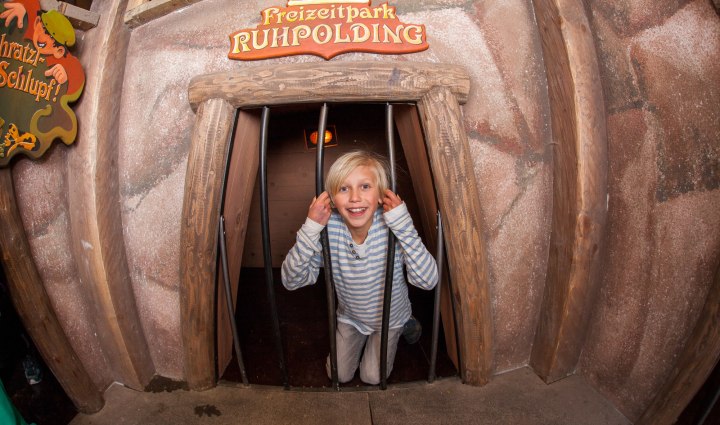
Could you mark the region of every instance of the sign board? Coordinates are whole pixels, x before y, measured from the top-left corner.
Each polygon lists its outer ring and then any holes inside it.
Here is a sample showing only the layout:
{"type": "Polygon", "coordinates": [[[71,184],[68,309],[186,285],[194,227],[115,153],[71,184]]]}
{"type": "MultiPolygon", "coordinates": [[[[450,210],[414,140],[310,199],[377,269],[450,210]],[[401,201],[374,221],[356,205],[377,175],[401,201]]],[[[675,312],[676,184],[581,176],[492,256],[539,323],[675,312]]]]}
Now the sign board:
{"type": "Polygon", "coordinates": [[[51,145],[56,138],[68,145],[74,142],[77,132],[77,119],[69,104],[75,102],[81,95],[85,82],[85,74],[79,61],[67,49],[75,44],[75,32],[67,18],[58,11],[41,11],[38,0],[18,0],[3,3],[0,9],[0,167],[7,166],[14,156],[22,153],[32,158],[39,158],[51,145]]]}
{"type": "Polygon", "coordinates": [[[363,52],[387,54],[402,54],[422,51],[428,48],[424,25],[401,22],[396,15],[395,8],[385,3],[374,7],[369,0],[332,1],[328,0],[290,0],[285,7],[270,7],[261,11],[261,22],[254,28],[243,29],[230,34],[230,47],[229,58],[239,60],[255,60],[303,54],[312,54],[328,60],[337,55],[348,52],[363,52]]]}

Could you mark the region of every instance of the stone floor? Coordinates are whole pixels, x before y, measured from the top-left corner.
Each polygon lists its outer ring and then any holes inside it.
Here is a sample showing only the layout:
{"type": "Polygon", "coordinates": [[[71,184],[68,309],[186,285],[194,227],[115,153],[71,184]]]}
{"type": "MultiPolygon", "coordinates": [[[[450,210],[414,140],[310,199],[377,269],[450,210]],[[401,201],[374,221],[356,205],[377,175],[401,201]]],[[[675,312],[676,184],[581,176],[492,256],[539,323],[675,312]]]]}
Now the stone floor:
{"type": "Polygon", "coordinates": [[[523,368],[496,377],[488,385],[479,388],[463,385],[455,378],[441,379],[432,384],[418,383],[390,387],[385,391],[376,390],[344,389],[340,392],[322,391],[283,390],[276,387],[258,387],[244,388],[233,385],[224,385],[202,392],[180,390],[160,393],[137,392],[119,385],[111,386],[105,393],[106,405],[100,412],[90,415],[80,414],[73,419],[71,425],[109,424],[116,425],[139,424],[294,424],[493,424],[583,424],[587,425],[630,424],[628,420],[578,375],[547,385],[529,369],[523,368]]]}

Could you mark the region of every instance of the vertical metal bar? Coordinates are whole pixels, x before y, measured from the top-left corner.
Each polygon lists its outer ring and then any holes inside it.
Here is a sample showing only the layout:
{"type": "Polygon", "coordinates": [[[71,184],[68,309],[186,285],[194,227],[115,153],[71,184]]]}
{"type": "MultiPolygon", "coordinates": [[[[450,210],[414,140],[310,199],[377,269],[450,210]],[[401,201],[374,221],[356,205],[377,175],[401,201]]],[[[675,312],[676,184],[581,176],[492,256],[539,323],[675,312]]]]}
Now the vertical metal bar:
{"type": "Polygon", "coordinates": [[[455,332],[455,342],[457,358],[458,366],[458,371],[462,382],[465,382],[465,375],[464,371],[460,343],[459,338],[460,334],[459,329],[459,324],[456,311],[456,303],[453,288],[452,280],[450,276],[448,276],[448,287],[450,296],[452,313],[455,332]]]}
{"type": "Polygon", "coordinates": [[[225,233],[225,219],[221,214],[219,228],[219,239],[222,267],[223,277],[226,296],[226,303],[232,331],[234,348],[235,350],[239,369],[244,387],[249,385],[245,368],[240,345],[238,332],[232,298],[232,293],[228,268],[227,251],[225,233]]]}
{"type": "Polygon", "coordinates": [[[261,120],[260,145],[260,184],[262,237],[265,275],[268,301],[270,306],[273,325],[274,336],[279,365],[281,372],[283,385],[286,389],[289,387],[287,371],[282,343],[279,319],[276,302],[274,288],[274,281],[272,267],[272,259],[270,247],[270,238],[268,208],[267,171],[267,148],[268,128],[270,107],[263,107],[261,120]]]}
{"type": "MultiPolygon", "coordinates": [[[[327,229],[325,228],[321,233],[321,241],[322,245],[327,304],[328,308],[328,314],[330,345],[330,363],[332,384],[335,389],[339,391],[339,385],[337,363],[336,328],[336,316],[335,289],[332,274],[332,269],[327,229]]],[[[328,108],[327,103],[323,103],[321,109],[318,127],[317,148],[316,177],[316,196],[319,196],[324,190],[324,145],[328,108]]]]}
{"type": "MultiPolygon", "coordinates": [[[[391,304],[395,254],[395,247],[396,239],[392,231],[388,229],[388,244],[386,266],[384,294],[381,333],[380,368],[381,384],[380,386],[383,391],[387,388],[387,371],[388,367],[387,362],[389,322],[391,304]]],[[[392,104],[386,103],[386,136],[390,169],[390,188],[394,193],[396,190],[395,162],[394,145],[394,133],[393,110],[392,104]]]]}
{"type": "Polygon", "coordinates": [[[442,218],[439,210],[437,213],[437,235],[436,239],[437,243],[436,257],[436,261],[438,269],[438,281],[435,290],[432,337],[431,357],[430,368],[428,378],[428,382],[432,383],[435,380],[439,329],[439,322],[441,299],[441,285],[443,277],[444,257],[444,239],[442,225],[442,218]]]}

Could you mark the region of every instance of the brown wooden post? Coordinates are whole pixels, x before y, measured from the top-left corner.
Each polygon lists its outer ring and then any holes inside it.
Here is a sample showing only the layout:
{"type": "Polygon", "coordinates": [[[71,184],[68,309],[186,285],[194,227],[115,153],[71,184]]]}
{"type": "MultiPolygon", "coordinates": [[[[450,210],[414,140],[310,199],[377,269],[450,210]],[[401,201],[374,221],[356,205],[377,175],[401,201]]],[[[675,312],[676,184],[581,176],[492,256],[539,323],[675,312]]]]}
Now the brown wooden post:
{"type": "Polygon", "coordinates": [[[463,374],[466,383],[474,385],[484,385],[490,380],[492,361],[492,334],[493,330],[486,256],[480,221],[481,213],[473,165],[459,103],[453,94],[446,87],[436,87],[429,90],[418,103],[423,120],[429,157],[435,178],[438,200],[444,223],[450,272],[457,301],[457,313],[461,319],[459,332],[463,374]]]}
{"type": "MultiPolygon", "coordinates": [[[[258,116],[250,112],[240,111],[230,161],[223,214],[225,218],[228,255],[228,264],[231,287],[233,291],[233,305],[236,305],[237,285],[241,269],[247,225],[250,209],[254,207],[251,203],[258,171],[258,146],[260,123],[258,116]]],[[[226,307],[226,297],[221,274],[218,289],[218,328],[217,332],[218,346],[218,372],[221,376],[231,359],[233,346],[230,319],[226,307]]]]}
{"type": "Polygon", "coordinates": [[[710,289],[703,309],[692,333],[665,383],[636,424],[641,425],[670,425],[675,423],[680,415],[704,383],[720,359],[720,266],[716,271],[714,281],[710,289]]]}
{"type": "Polygon", "coordinates": [[[551,106],[554,155],[553,208],[550,250],[544,296],[530,363],[538,375],[549,383],[574,373],[584,342],[598,277],[599,255],[607,212],[607,147],[604,106],[595,49],[582,2],[577,0],[536,0],[534,4],[540,30],[551,106]]]}
{"type": "Polygon", "coordinates": [[[77,143],[68,151],[67,160],[68,203],[71,247],[79,278],[87,296],[98,339],[107,360],[110,378],[136,390],[143,390],[153,377],[155,370],[138,311],[125,249],[121,211],[118,163],[119,101],[112,101],[122,89],[125,61],[117,59],[125,57],[130,35],[118,12],[108,5],[99,26],[86,34],[82,48],[87,52],[98,52],[88,64],[86,71],[91,78],[87,78],[82,101],[78,106],[79,130],[83,143],[77,143]]]}
{"type": "Polygon", "coordinates": [[[190,389],[202,390],[214,387],[216,383],[215,370],[215,282],[220,201],[228,142],[234,116],[234,109],[226,100],[210,99],[200,105],[193,130],[189,155],[181,225],[180,282],[180,299],[183,347],[185,355],[185,375],[190,389]]]}
{"type": "Polygon", "coordinates": [[[9,168],[0,169],[0,226],[3,230],[0,234],[0,248],[2,252],[3,263],[14,305],[24,325],[47,364],[79,411],[86,413],[98,412],[104,406],[104,400],[100,391],[95,385],[76,354],[58,320],[35,264],[16,203],[11,171],[9,168]]]}
{"type": "MultiPolygon", "coordinates": [[[[407,162],[419,208],[427,247],[430,252],[436,252],[436,221],[437,205],[434,185],[421,124],[416,106],[399,104],[395,108],[395,118],[396,124],[407,162]]],[[[447,350],[449,356],[459,371],[460,369],[457,354],[456,333],[449,289],[447,263],[444,263],[443,282],[441,282],[441,313],[447,350]]]]}

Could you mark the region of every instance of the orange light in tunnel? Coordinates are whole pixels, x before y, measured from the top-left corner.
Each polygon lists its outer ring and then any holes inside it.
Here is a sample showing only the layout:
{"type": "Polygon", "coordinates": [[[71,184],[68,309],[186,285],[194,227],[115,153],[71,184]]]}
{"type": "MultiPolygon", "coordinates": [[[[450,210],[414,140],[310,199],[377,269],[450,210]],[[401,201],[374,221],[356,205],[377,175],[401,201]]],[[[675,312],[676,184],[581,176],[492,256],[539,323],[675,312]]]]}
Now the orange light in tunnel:
{"type": "MultiPolygon", "coordinates": [[[[327,147],[338,146],[338,140],[335,125],[327,125],[324,136],[324,146],[327,147]]],[[[304,137],[306,149],[314,149],[317,147],[318,139],[318,132],[316,128],[314,129],[305,129],[304,133],[304,137]]]]}

